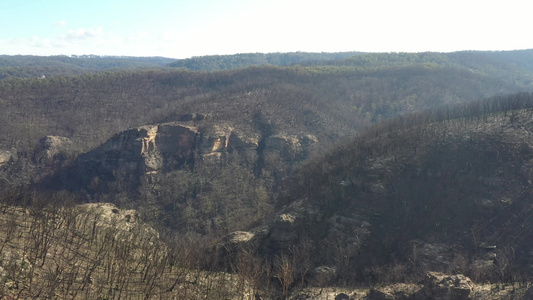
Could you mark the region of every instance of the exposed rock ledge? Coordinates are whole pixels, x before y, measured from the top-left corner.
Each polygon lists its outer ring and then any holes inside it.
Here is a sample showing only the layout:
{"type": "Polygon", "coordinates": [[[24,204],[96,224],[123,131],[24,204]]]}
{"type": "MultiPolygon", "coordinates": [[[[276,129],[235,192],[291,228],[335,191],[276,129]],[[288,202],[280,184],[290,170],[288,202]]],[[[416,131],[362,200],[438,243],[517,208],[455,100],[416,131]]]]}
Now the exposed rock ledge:
{"type": "Polygon", "coordinates": [[[64,164],[68,159],[69,154],[72,152],[72,144],[71,140],[65,137],[57,136],[45,136],[40,140],[35,152],[33,158],[37,163],[42,164],[52,165],[59,166],[64,164]]]}
{"type": "Polygon", "coordinates": [[[265,139],[264,143],[269,151],[288,152],[300,151],[311,143],[317,142],[315,137],[307,135],[302,137],[277,135],[272,137],[262,137],[257,133],[250,133],[246,134],[235,129],[227,124],[219,124],[200,131],[197,127],[176,123],[167,123],[155,125],[149,125],[127,130],[116,135],[95,150],[82,155],[78,159],[78,165],[82,165],[84,169],[91,169],[98,173],[114,173],[111,171],[120,168],[129,173],[144,174],[154,174],[161,170],[172,169],[185,165],[192,164],[199,157],[203,159],[220,159],[223,153],[236,151],[253,160],[257,153],[261,138],[265,139]]]}
{"type": "Polygon", "coordinates": [[[10,152],[9,151],[1,150],[0,151],[0,167],[7,163],[11,160],[12,156],[10,152]]]}
{"type": "Polygon", "coordinates": [[[107,171],[122,168],[126,171],[141,174],[151,174],[163,169],[188,164],[194,162],[196,150],[202,155],[207,156],[222,152],[225,148],[234,147],[247,147],[253,149],[257,147],[257,141],[245,140],[235,137],[230,128],[218,131],[216,136],[202,136],[196,127],[173,123],[149,125],[127,130],[116,135],[95,150],[80,156],[77,162],[86,167],[107,171]]]}

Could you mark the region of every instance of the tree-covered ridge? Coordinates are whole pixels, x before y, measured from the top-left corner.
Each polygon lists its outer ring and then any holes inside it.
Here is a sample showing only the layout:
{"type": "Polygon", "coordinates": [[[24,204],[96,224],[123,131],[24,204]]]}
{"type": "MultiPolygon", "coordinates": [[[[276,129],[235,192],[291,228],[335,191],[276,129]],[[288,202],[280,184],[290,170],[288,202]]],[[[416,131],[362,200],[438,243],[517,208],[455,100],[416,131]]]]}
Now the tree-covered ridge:
{"type": "Polygon", "coordinates": [[[252,66],[270,65],[279,66],[287,66],[304,63],[313,62],[335,60],[341,60],[352,56],[361,54],[361,52],[316,53],[301,52],[293,52],[289,53],[246,53],[231,55],[215,55],[195,57],[185,59],[181,59],[169,64],[170,67],[185,68],[191,70],[203,70],[207,71],[224,70],[237,69],[252,66]]]}
{"type": "Polygon", "coordinates": [[[377,69],[353,66],[279,67],[265,66],[218,72],[194,72],[171,69],[161,70],[135,70],[86,74],[78,76],[50,76],[45,78],[5,79],[0,82],[0,99],[2,127],[6,129],[1,142],[7,150],[18,144],[31,145],[43,136],[52,134],[68,137],[80,142],[81,149],[88,149],[97,145],[116,132],[137,126],[177,120],[184,114],[200,113],[211,116],[205,121],[214,123],[228,120],[246,127],[252,117],[260,111],[274,126],[277,131],[294,130],[301,132],[311,132],[328,139],[351,134],[369,124],[404,113],[421,110],[448,103],[463,102],[507,92],[528,91],[530,87],[509,77],[474,73],[460,68],[429,67],[425,65],[409,65],[377,69]]]}
{"type": "Polygon", "coordinates": [[[523,281],[531,275],[529,247],[532,228],[529,195],[533,189],[529,179],[532,173],[531,156],[533,145],[528,138],[532,129],[533,94],[525,93],[450,106],[403,116],[371,126],[330,152],[301,166],[288,184],[291,188],[285,199],[285,205],[304,201],[310,210],[319,211],[318,216],[304,217],[300,220],[306,235],[315,237],[317,245],[325,245],[315,253],[326,253],[334,243],[337,258],[322,258],[338,265],[343,280],[366,280],[386,277],[387,271],[396,270],[389,275],[401,281],[424,274],[428,270],[446,272],[459,272],[477,280],[523,281]],[[331,223],[335,220],[367,221],[368,232],[354,231],[358,241],[353,244],[353,231],[331,223]],[[443,261],[421,255],[431,247],[435,253],[445,253],[450,256],[443,261]]]}
{"type": "Polygon", "coordinates": [[[387,69],[396,67],[417,66],[422,66],[437,68],[449,68],[460,69],[486,76],[509,77],[509,80],[514,80],[527,85],[531,85],[533,81],[531,76],[533,56],[533,50],[518,50],[516,51],[463,51],[448,53],[425,52],[419,53],[379,53],[363,54],[351,57],[344,60],[315,62],[306,64],[308,65],[345,66],[351,66],[366,69],[387,69]]]}
{"type": "Polygon", "coordinates": [[[359,54],[359,52],[317,53],[295,52],[296,53],[254,53],[230,55],[218,55],[198,57],[177,60],[172,58],[158,57],[101,56],[95,55],[49,56],[15,55],[17,56],[0,55],[0,80],[13,77],[25,78],[32,77],[67,75],[79,75],[90,72],[115,71],[129,69],[159,69],[168,67],[207,71],[237,69],[251,66],[266,65],[286,66],[308,61],[316,61],[344,59],[353,55],[359,54]]]}
{"type": "Polygon", "coordinates": [[[42,56],[20,55],[14,56],[0,55],[0,80],[13,77],[27,78],[32,77],[71,75],[78,75],[89,72],[97,72],[115,70],[150,68],[160,68],[165,66],[174,60],[169,58],[157,57],[126,57],[104,56],[89,55],[77,56],[42,56]]]}
{"type": "Polygon", "coordinates": [[[464,51],[449,53],[424,52],[420,53],[372,53],[354,52],[319,53],[303,52],[279,53],[246,53],[231,55],[210,55],[177,60],[163,57],[125,57],[86,55],[80,56],[52,56],[48,57],[23,55],[14,56],[0,55],[0,79],[12,77],[37,77],[55,75],[77,75],[88,72],[107,70],[150,68],[181,68],[198,71],[215,71],[245,68],[251,66],[260,66],[264,65],[279,66],[303,65],[310,66],[356,66],[367,70],[412,65],[420,65],[444,67],[463,68],[484,73],[506,72],[510,73],[522,71],[521,75],[525,75],[524,71],[530,72],[533,67],[531,60],[533,50],[519,50],[515,51],[464,51]]]}

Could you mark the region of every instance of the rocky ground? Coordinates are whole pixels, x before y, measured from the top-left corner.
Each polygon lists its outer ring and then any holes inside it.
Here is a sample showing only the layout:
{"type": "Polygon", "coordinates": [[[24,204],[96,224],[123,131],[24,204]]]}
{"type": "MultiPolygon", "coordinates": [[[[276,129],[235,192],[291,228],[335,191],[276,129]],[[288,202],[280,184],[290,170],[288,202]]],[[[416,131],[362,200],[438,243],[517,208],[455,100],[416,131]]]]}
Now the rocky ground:
{"type": "Polygon", "coordinates": [[[417,284],[412,284],[400,283],[369,288],[342,288],[338,287],[308,288],[297,290],[290,299],[304,300],[302,299],[315,300],[424,300],[428,299],[441,300],[474,300],[529,299],[533,299],[533,288],[528,284],[515,285],[495,284],[475,284],[469,278],[462,275],[450,275],[434,272],[428,272],[424,281],[417,284]]]}

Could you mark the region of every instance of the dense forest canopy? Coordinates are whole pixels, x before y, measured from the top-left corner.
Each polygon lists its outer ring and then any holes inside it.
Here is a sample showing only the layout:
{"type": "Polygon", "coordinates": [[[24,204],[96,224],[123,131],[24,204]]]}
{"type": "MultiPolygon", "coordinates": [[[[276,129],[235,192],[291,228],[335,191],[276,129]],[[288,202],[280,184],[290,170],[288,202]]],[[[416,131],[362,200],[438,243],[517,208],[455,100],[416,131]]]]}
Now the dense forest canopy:
{"type": "Polygon", "coordinates": [[[230,55],[204,56],[178,60],[169,64],[170,67],[186,68],[192,70],[205,70],[209,71],[234,69],[257,65],[287,66],[312,62],[339,60],[356,55],[362,54],[359,52],[320,53],[297,52],[291,53],[249,53],[230,55]]]}
{"type": "Polygon", "coordinates": [[[38,56],[22,55],[14,56],[0,55],[0,80],[5,78],[16,77],[26,78],[31,77],[54,76],[77,75],[89,72],[97,72],[115,70],[149,68],[157,68],[165,66],[175,60],[161,57],[124,57],[102,56],[89,55],[77,56],[38,56]]]}
{"type": "MultiPolygon", "coordinates": [[[[53,134],[81,140],[90,148],[102,142],[113,133],[135,126],[171,120],[183,114],[200,112],[211,115],[213,120],[234,119],[237,123],[243,117],[238,107],[247,104],[255,110],[264,105],[263,113],[276,120],[277,126],[311,127],[330,137],[347,135],[369,124],[400,114],[449,103],[460,102],[516,91],[527,91],[531,89],[531,73],[516,63],[518,59],[528,59],[527,53],[470,53],[372,54],[355,56],[349,59],[317,62],[312,66],[273,67],[266,66],[210,73],[178,71],[174,68],[160,69],[165,59],[155,58],[75,57],[5,57],[6,62],[0,72],[9,72],[18,66],[26,71],[36,67],[26,75],[15,72],[15,77],[38,77],[31,79],[16,79],[8,77],[1,81],[0,96],[4,123],[2,128],[11,128],[1,142],[8,148],[12,148],[16,140],[32,143],[44,135],[53,134]],[[49,68],[57,75],[41,78],[43,68],[49,68]],[[139,65],[160,66],[158,70],[138,70],[139,65]],[[128,71],[111,71],[118,66],[127,66],[128,71]],[[73,76],[58,75],[64,71],[68,74],[92,73],[73,76]],[[326,122],[322,130],[315,125],[326,122]],[[284,105],[292,106],[290,115],[284,105]],[[32,133],[22,133],[32,127],[32,133]],[[31,139],[20,139],[21,135],[31,139]]],[[[227,57],[204,57],[209,61],[224,61],[227,57]]],[[[230,56],[238,61],[238,56],[230,56]]]]}

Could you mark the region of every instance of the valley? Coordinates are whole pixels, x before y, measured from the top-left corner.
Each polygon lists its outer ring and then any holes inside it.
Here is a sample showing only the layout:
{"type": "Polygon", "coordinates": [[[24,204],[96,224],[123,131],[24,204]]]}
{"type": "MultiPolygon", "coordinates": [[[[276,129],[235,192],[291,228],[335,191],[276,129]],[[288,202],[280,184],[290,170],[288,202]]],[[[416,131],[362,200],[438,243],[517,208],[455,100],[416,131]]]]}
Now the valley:
{"type": "Polygon", "coordinates": [[[533,269],[531,203],[533,160],[533,50],[498,52],[469,51],[449,53],[300,53],[203,57],[175,62],[165,58],[60,57],[0,57],[0,155],[1,223],[0,295],[13,298],[113,299],[528,299],[533,269]]]}

